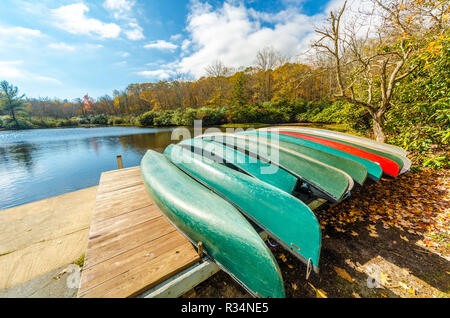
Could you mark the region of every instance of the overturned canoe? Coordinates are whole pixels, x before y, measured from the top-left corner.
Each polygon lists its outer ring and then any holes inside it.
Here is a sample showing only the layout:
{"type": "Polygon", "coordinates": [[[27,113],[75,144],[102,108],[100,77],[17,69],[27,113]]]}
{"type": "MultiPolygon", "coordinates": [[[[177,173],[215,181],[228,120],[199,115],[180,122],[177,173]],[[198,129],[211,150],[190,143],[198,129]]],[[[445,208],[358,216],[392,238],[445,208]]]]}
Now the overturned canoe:
{"type": "Polygon", "coordinates": [[[328,152],[317,149],[313,147],[309,147],[286,139],[280,138],[280,135],[268,132],[258,131],[248,131],[241,134],[250,135],[256,135],[262,140],[266,140],[270,142],[292,150],[312,158],[328,165],[332,166],[345,172],[353,178],[358,184],[362,185],[366,179],[368,172],[367,168],[362,164],[350,159],[332,154],[328,152]]]}
{"type": "MultiPolygon", "coordinates": [[[[375,147],[365,145],[361,145],[360,143],[346,141],[335,138],[329,137],[322,137],[325,139],[332,141],[338,142],[346,145],[351,146],[370,153],[387,158],[393,161],[398,164],[400,169],[399,174],[402,174],[410,170],[411,162],[408,158],[385,150],[381,150],[375,147]]],[[[316,135],[310,134],[306,134],[309,135],[314,136],[316,135]]]]}
{"type": "Polygon", "coordinates": [[[390,176],[397,177],[400,171],[400,166],[394,161],[388,158],[375,154],[371,152],[365,151],[357,147],[352,146],[339,142],[320,137],[295,132],[287,131],[279,131],[278,133],[283,135],[287,135],[314,142],[337,149],[362,158],[376,162],[380,165],[384,173],[390,176]]]}
{"type": "Polygon", "coordinates": [[[256,178],[217,162],[179,145],[169,145],[164,153],[170,160],[188,174],[226,199],[235,206],[247,217],[264,230],[274,239],[287,249],[295,256],[307,264],[318,273],[318,269],[321,241],[321,236],[319,223],[309,207],[293,196],[256,178]]]}
{"type": "Polygon", "coordinates": [[[292,136],[284,135],[266,130],[262,129],[262,130],[253,131],[249,131],[242,134],[257,134],[261,132],[265,134],[273,135],[276,134],[280,140],[284,140],[293,143],[295,143],[319,150],[355,161],[365,166],[368,172],[368,175],[372,180],[377,181],[381,178],[383,172],[380,165],[377,163],[348,153],[334,148],[317,143],[311,141],[298,138],[292,136]]]}
{"type": "Polygon", "coordinates": [[[325,133],[319,130],[300,128],[295,128],[290,127],[286,128],[280,128],[281,131],[289,131],[301,133],[306,135],[318,137],[343,144],[360,149],[369,153],[387,158],[397,163],[400,169],[399,174],[402,174],[410,170],[411,162],[406,156],[400,153],[406,153],[404,150],[398,147],[374,141],[367,142],[368,139],[360,137],[353,139],[349,138],[350,135],[341,136],[341,134],[336,132],[333,134],[329,132],[325,133]]]}
{"type": "Polygon", "coordinates": [[[204,244],[205,251],[218,265],[222,269],[230,275],[253,295],[261,297],[284,297],[285,293],[281,274],[277,263],[270,251],[250,224],[235,207],[187,175],[166,159],[162,154],[149,150],[141,161],[141,169],[144,182],[148,193],[153,201],[176,228],[182,233],[195,245],[200,241],[204,244]]]}
{"type": "Polygon", "coordinates": [[[297,177],[282,169],[280,169],[272,164],[250,156],[244,153],[222,144],[209,140],[198,138],[184,140],[179,143],[180,146],[190,147],[192,152],[194,151],[215,161],[220,162],[226,165],[231,165],[235,168],[240,169],[249,175],[255,177],[276,187],[288,193],[293,193],[298,181],[297,177]]]}
{"type": "Polygon", "coordinates": [[[323,129],[313,128],[294,126],[281,126],[277,127],[271,127],[277,129],[288,129],[299,132],[309,133],[326,137],[330,137],[335,138],[346,141],[358,143],[369,147],[373,147],[382,150],[398,154],[398,155],[406,157],[407,153],[405,150],[399,147],[392,145],[375,141],[368,138],[357,136],[352,135],[340,132],[332,131],[323,129]]]}
{"type": "Polygon", "coordinates": [[[259,140],[255,136],[251,136],[234,134],[213,134],[197,137],[216,141],[238,150],[249,154],[258,158],[262,158],[287,171],[309,186],[316,196],[326,199],[332,202],[339,202],[345,198],[354,185],[353,180],[348,174],[343,171],[333,167],[307,156],[281,146],[272,144],[263,140],[259,140]]]}

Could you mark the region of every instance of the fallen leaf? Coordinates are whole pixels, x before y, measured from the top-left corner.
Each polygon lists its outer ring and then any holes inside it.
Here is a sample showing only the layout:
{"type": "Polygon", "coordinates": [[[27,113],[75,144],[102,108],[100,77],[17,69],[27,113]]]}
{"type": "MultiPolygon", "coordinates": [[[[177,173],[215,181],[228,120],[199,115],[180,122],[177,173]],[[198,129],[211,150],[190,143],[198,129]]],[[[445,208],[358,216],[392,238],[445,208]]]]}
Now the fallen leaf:
{"type": "Polygon", "coordinates": [[[408,242],[409,242],[409,239],[405,236],[400,235],[400,238],[405,241],[408,242]]]}
{"type": "Polygon", "coordinates": [[[286,256],[282,253],[281,255],[280,253],[280,259],[284,262],[288,261],[287,260],[286,256]]]}
{"type": "Polygon", "coordinates": [[[324,291],[320,289],[317,289],[316,292],[316,298],[328,298],[327,295],[328,294],[324,291]]]}
{"type": "Polygon", "coordinates": [[[297,290],[298,287],[297,286],[295,283],[292,283],[291,285],[293,289],[293,290],[297,290]]]}
{"type": "Polygon", "coordinates": [[[388,287],[386,286],[390,285],[390,280],[388,275],[382,272],[379,273],[381,283],[382,285],[388,287]]]}
{"type": "Polygon", "coordinates": [[[353,283],[353,278],[345,271],[347,270],[334,266],[334,269],[339,276],[344,279],[350,282],[351,283],[353,283]]]}

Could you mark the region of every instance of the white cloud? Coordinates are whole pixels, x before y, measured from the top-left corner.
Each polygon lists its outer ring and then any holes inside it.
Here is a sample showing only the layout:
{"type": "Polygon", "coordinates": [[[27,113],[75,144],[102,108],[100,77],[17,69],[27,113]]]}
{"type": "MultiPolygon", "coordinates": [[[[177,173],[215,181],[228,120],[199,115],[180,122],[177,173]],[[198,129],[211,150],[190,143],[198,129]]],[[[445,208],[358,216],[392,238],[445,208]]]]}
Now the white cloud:
{"type": "Polygon", "coordinates": [[[171,41],[177,41],[181,39],[182,38],[182,34],[174,34],[176,35],[172,35],[170,38],[171,41]]]}
{"type": "Polygon", "coordinates": [[[64,6],[51,10],[52,16],[55,20],[55,25],[60,28],[72,34],[87,35],[95,35],[101,38],[117,38],[121,32],[121,28],[117,24],[111,23],[105,23],[96,19],[86,17],[85,13],[89,12],[89,8],[83,3],[78,3],[64,6]]]}
{"type": "Polygon", "coordinates": [[[125,58],[126,57],[130,56],[130,53],[128,52],[118,52],[117,54],[121,57],[125,58]]]}
{"type": "Polygon", "coordinates": [[[108,10],[113,11],[114,13],[115,18],[118,18],[123,17],[124,14],[128,14],[131,10],[135,3],[134,1],[124,0],[105,0],[103,4],[104,8],[108,10]]]}
{"type": "Polygon", "coordinates": [[[188,50],[191,44],[191,41],[186,39],[182,42],[181,48],[183,52],[184,51],[188,50]]]}
{"type": "Polygon", "coordinates": [[[151,43],[148,44],[143,47],[150,49],[168,50],[172,51],[178,48],[178,45],[162,40],[158,40],[158,41],[151,43]]]}
{"type": "Polygon", "coordinates": [[[0,61],[0,79],[9,81],[14,80],[27,80],[43,82],[49,82],[55,84],[61,84],[60,80],[46,76],[44,76],[30,72],[24,69],[23,68],[23,61],[19,60],[14,61],[0,61]]]}
{"type": "Polygon", "coordinates": [[[257,52],[267,46],[271,46],[278,51],[287,56],[295,56],[307,47],[304,39],[313,32],[312,24],[315,19],[292,9],[283,10],[274,15],[270,15],[246,8],[243,4],[235,5],[226,1],[219,9],[214,9],[209,4],[193,1],[188,19],[187,30],[191,36],[182,45],[183,52],[191,47],[192,53],[182,58],[177,68],[180,73],[188,73],[200,78],[204,73],[205,67],[218,59],[228,66],[235,67],[254,64],[257,52]],[[270,22],[272,26],[263,26],[261,22],[270,22]]]}
{"type": "Polygon", "coordinates": [[[31,37],[41,37],[44,35],[38,30],[20,27],[4,27],[0,26],[0,36],[4,35],[7,36],[13,36],[17,39],[27,39],[31,37]]]}
{"type": "Polygon", "coordinates": [[[144,34],[143,33],[143,29],[136,23],[132,22],[127,25],[131,28],[128,30],[124,31],[124,32],[128,39],[133,40],[140,40],[145,38],[144,34]]]}
{"type": "Polygon", "coordinates": [[[76,47],[72,45],[69,45],[63,42],[58,42],[60,43],[52,43],[48,45],[48,47],[55,50],[70,51],[75,51],[76,47]]]}
{"type": "MultiPolygon", "coordinates": [[[[319,37],[314,31],[315,27],[323,24],[328,15],[330,10],[340,8],[345,0],[331,0],[323,11],[311,16],[302,13],[302,0],[283,0],[286,8],[276,13],[261,12],[251,8],[247,8],[242,2],[228,0],[220,7],[215,8],[209,4],[196,0],[192,0],[186,28],[189,35],[181,44],[180,60],[169,67],[161,67],[165,70],[192,75],[197,78],[204,75],[206,67],[215,61],[219,60],[227,66],[236,68],[255,64],[257,52],[267,46],[272,47],[283,55],[291,58],[308,57],[306,53],[310,48],[310,43],[319,37]]],[[[353,0],[348,3],[349,12],[344,17],[346,21],[353,21],[358,15],[358,8],[365,5],[362,1],[353,0]]]]}
{"type": "Polygon", "coordinates": [[[167,79],[176,74],[174,71],[165,69],[161,69],[159,70],[144,71],[135,73],[144,77],[153,79],[156,78],[162,80],[167,79]]]}
{"type": "Polygon", "coordinates": [[[15,79],[24,77],[24,76],[23,72],[19,69],[19,66],[23,64],[23,61],[0,61],[0,78],[5,79],[15,79]]]}

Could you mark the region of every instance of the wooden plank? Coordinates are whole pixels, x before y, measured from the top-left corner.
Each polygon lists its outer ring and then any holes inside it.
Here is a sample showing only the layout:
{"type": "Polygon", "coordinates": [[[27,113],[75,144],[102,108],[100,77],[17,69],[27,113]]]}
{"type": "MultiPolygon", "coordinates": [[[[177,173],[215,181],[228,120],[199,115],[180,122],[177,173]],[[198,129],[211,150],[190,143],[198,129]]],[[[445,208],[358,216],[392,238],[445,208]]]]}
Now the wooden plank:
{"type": "Polygon", "coordinates": [[[163,254],[147,263],[134,267],[113,279],[107,281],[89,290],[83,297],[110,297],[114,298],[121,297],[131,297],[136,296],[151,287],[165,280],[176,273],[173,271],[175,263],[177,271],[183,270],[198,261],[198,256],[190,253],[192,245],[188,242],[163,254]]]}
{"type": "Polygon", "coordinates": [[[153,240],[157,238],[165,235],[176,230],[161,216],[160,217],[144,223],[119,231],[103,236],[90,238],[88,242],[89,258],[86,262],[86,268],[106,260],[114,256],[153,240]]]}
{"type": "Polygon", "coordinates": [[[90,236],[104,235],[108,233],[111,233],[118,228],[122,228],[122,229],[130,227],[133,225],[139,224],[161,216],[161,214],[158,209],[154,206],[149,206],[112,217],[106,219],[92,224],[90,230],[90,236]]]}
{"type": "Polygon", "coordinates": [[[172,226],[151,201],[145,190],[139,167],[135,167],[103,173],[101,177],[91,224],[88,243],[78,297],[129,297],[140,293],[160,283],[167,278],[172,276],[199,261],[199,257],[191,243],[172,226]]]}
{"type": "Polygon", "coordinates": [[[95,266],[85,269],[81,284],[84,288],[78,293],[82,295],[86,294],[89,290],[98,285],[107,281],[115,278],[129,270],[130,267],[135,267],[149,262],[165,253],[175,249],[186,242],[183,236],[175,230],[166,235],[149,242],[111,258],[95,266]]]}

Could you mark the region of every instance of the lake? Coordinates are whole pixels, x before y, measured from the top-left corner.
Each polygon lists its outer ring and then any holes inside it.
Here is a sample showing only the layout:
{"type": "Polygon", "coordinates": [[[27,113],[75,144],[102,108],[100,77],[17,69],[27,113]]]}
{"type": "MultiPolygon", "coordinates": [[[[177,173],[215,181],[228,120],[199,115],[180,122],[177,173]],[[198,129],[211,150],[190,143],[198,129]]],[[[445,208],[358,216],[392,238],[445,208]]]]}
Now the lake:
{"type": "Polygon", "coordinates": [[[97,185],[102,172],[117,169],[116,155],[122,155],[124,168],[139,165],[141,160],[147,149],[152,149],[162,152],[166,146],[177,141],[171,139],[173,128],[104,127],[98,128],[37,129],[14,131],[0,131],[0,210],[16,206],[92,186],[97,185]]]}

